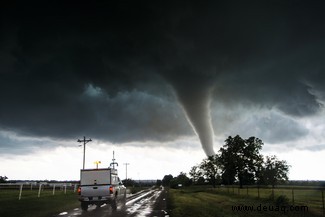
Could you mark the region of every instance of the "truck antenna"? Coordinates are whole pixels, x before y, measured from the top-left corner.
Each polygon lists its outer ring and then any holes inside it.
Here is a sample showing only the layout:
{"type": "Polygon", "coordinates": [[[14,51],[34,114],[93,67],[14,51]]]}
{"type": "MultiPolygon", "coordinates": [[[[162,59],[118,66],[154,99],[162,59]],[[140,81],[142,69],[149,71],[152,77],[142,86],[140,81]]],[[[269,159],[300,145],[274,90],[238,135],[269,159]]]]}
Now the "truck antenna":
{"type": "Polygon", "coordinates": [[[109,165],[112,166],[113,164],[113,169],[115,169],[115,165],[114,167],[115,163],[118,167],[118,163],[114,161],[116,160],[114,157],[114,150],[113,152],[113,156],[112,163],[109,165]]]}

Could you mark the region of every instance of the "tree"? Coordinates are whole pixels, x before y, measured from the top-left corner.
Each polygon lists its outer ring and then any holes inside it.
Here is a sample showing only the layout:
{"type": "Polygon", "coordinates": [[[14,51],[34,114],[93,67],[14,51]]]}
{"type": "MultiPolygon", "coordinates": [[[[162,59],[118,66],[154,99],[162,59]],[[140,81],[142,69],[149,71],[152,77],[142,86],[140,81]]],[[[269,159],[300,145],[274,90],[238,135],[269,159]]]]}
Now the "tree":
{"type": "Polygon", "coordinates": [[[264,185],[266,183],[265,178],[265,172],[264,161],[262,164],[258,166],[255,176],[256,176],[256,184],[259,185],[264,185]]]}
{"type": "Polygon", "coordinates": [[[192,179],[192,180],[194,184],[198,184],[198,182],[200,178],[201,176],[202,178],[202,171],[199,166],[193,166],[190,171],[189,174],[192,179]]]}
{"type": "Polygon", "coordinates": [[[215,188],[218,181],[220,181],[221,177],[220,178],[221,169],[218,155],[214,155],[212,156],[207,157],[209,158],[202,160],[204,161],[200,164],[200,168],[202,171],[202,173],[206,180],[208,180],[211,185],[215,188]]]}
{"type": "Polygon", "coordinates": [[[200,178],[198,179],[196,184],[198,185],[202,185],[206,184],[204,177],[200,176],[202,177],[198,177],[200,178]]]}
{"type": "Polygon", "coordinates": [[[238,135],[233,138],[230,136],[225,140],[225,144],[220,150],[220,155],[219,160],[222,167],[222,178],[225,184],[233,184],[235,180],[238,180],[241,188],[245,184],[250,184],[254,183],[256,178],[256,174],[261,165],[263,161],[262,155],[258,152],[261,150],[263,143],[259,138],[251,137],[245,140],[238,135]]]}
{"type": "Polygon", "coordinates": [[[286,161],[282,160],[283,161],[278,160],[278,158],[277,157],[273,155],[274,156],[268,156],[266,157],[266,161],[264,167],[264,172],[263,176],[264,178],[265,184],[272,185],[272,188],[280,182],[286,181],[288,180],[288,176],[287,175],[289,171],[289,166],[286,161]]]}
{"type": "Polygon", "coordinates": [[[165,186],[169,186],[170,185],[170,181],[174,178],[173,177],[170,173],[169,175],[165,175],[162,181],[162,185],[165,186]]]}
{"type": "Polygon", "coordinates": [[[4,176],[0,176],[0,183],[4,183],[7,182],[8,177],[4,176]]]}
{"type": "Polygon", "coordinates": [[[162,185],[162,180],[158,180],[157,178],[156,185],[157,187],[158,185],[158,187],[162,185]]]}
{"type": "Polygon", "coordinates": [[[181,172],[177,177],[173,178],[170,182],[170,187],[173,188],[177,188],[179,185],[184,186],[190,186],[191,184],[191,179],[186,176],[186,173],[181,172]]]}
{"type": "Polygon", "coordinates": [[[122,180],[123,184],[127,187],[134,186],[136,185],[136,182],[133,180],[129,178],[127,179],[122,180]]]}

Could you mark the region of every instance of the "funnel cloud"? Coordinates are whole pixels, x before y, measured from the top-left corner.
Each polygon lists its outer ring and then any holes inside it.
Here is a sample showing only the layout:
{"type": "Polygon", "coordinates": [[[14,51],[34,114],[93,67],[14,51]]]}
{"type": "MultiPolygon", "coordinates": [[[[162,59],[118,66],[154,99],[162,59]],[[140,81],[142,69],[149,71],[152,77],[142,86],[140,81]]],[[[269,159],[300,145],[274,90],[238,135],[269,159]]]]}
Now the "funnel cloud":
{"type": "Polygon", "coordinates": [[[196,73],[192,73],[189,69],[184,69],[189,71],[187,73],[181,72],[180,74],[184,73],[186,76],[179,77],[173,76],[169,76],[168,81],[172,85],[178,100],[182,107],[186,115],[187,119],[191,125],[194,131],[198,136],[205,154],[208,156],[214,155],[215,153],[213,148],[214,144],[213,137],[214,139],[214,133],[212,125],[211,118],[210,106],[212,98],[211,97],[214,87],[213,76],[209,75],[204,75],[196,73]]]}
{"type": "Polygon", "coordinates": [[[213,139],[214,133],[212,126],[210,112],[211,95],[212,87],[207,87],[195,90],[198,91],[190,97],[186,92],[182,91],[178,91],[177,94],[179,101],[183,107],[186,114],[188,120],[191,124],[194,130],[198,136],[200,140],[203,149],[206,155],[210,156],[215,154],[213,147],[214,145],[213,139]]]}

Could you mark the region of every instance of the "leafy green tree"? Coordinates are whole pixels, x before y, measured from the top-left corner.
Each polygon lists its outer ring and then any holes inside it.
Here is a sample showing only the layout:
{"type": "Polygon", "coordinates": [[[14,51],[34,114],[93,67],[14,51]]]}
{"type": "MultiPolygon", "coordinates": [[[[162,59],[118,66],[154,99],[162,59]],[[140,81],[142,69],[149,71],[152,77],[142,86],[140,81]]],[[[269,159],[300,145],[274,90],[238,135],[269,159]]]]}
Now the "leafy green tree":
{"type": "Polygon", "coordinates": [[[258,152],[261,150],[263,143],[259,138],[251,137],[245,140],[238,135],[234,137],[229,136],[225,141],[225,145],[219,149],[220,154],[219,161],[222,167],[222,178],[225,184],[233,184],[235,180],[238,180],[241,188],[245,184],[251,184],[255,182],[257,172],[261,165],[263,161],[263,156],[258,152]]]}
{"type": "Polygon", "coordinates": [[[198,182],[200,178],[201,176],[202,178],[202,171],[199,166],[193,166],[190,171],[189,174],[194,184],[198,184],[198,182]]]}
{"type": "Polygon", "coordinates": [[[162,181],[162,185],[166,187],[167,186],[169,186],[171,181],[173,178],[173,177],[170,173],[169,175],[165,175],[162,181]]]}
{"type": "Polygon", "coordinates": [[[197,185],[202,185],[206,184],[204,177],[200,176],[202,177],[198,177],[200,178],[197,180],[197,185]]]}
{"type": "Polygon", "coordinates": [[[262,164],[258,166],[257,170],[255,176],[256,174],[256,184],[259,185],[264,185],[266,184],[265,177],[265,172],[264,161],[262,164]]]}
{"type": "Polygon", "coordinates": [[[156,185],[157,186],[161,186],[162,184],[162,180],[158,180],[157,178],[156,185]]]}
{"type": "Polygon", "coordinates": [[[136,182],[133,180],[129,178],[127,179],[122,180],[123,184],[127,187],[134,186],[136,185],[136,182]]]}
{"type": "Polygon", "coordinates": [[[207,157],[209,158],[204,159],[202,163],[200,164],[200,168],[202,172],[202,174],[205,178],[205,179],[209,181],[210,184],[215,188],[217,183],[221,181],[221,175],[220,177],[221,169],[219,160],[219,156],[218,155],[215,155],[211,156],[207,157]]]}
{"type": "Polygon", "coordinates": [[[274,186],[281,182],[287,181],[288,180],[288,176],[287,175],[289,171],[289,166],[286,161],[282,160],[282,161],[277,158],[277,157],[273,155],[274,156],[267,156],[266,159],[264,167],[264,179],[266,184],[274,186]]]}
{"type": "Polygon", "coordinates": [[[177,177],[173,178],[170,182],[170,187],[172,188],[176,188],[179,186],[177,185],[188,186],[192,184],[191,179],[187,177],[186,173],[181,172],[177,177]]]}

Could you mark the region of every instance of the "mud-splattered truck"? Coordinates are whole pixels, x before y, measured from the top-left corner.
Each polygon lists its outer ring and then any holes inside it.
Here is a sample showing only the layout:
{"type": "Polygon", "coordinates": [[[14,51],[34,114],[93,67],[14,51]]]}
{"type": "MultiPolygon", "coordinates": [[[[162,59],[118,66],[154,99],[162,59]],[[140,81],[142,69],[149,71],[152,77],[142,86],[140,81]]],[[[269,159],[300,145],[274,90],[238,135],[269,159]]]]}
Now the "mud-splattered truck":
{"type": "Polygon", "coordinates": [[[87,211],[89,205],[93,204],[99,206],[106,204],[110,204],[113,210],[116,210],[118,201],[125,204],[126,200],[126,188],[120,180],[117,173],[117,170],[113,168],[105,168],[101,169],[81,169],[80,176],[80,185],[78,189],[79,199],[81,206],[82,210],[87,211]]]}

